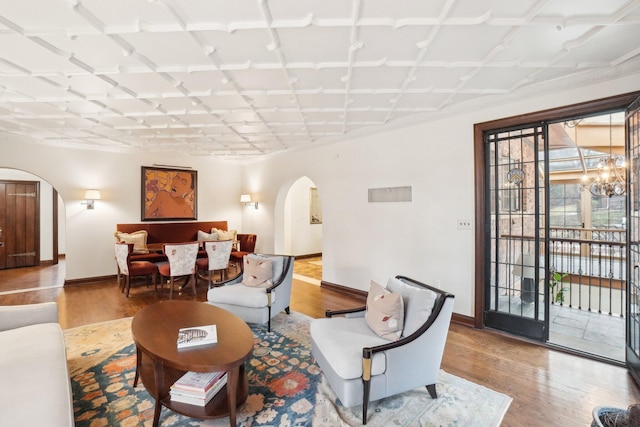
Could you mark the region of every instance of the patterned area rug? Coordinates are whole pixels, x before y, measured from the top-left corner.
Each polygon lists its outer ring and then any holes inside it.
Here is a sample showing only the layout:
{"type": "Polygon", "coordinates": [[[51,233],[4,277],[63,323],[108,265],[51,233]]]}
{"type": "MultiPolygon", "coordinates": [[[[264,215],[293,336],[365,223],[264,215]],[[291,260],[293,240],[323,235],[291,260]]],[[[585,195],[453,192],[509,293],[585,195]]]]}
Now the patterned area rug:
{"type": "MultiPolygon", "coordinates": [[[[290,315],[280,314],[273,320],[271,333],[267,333],[265,326],[251,326],[254,336],[254,351],[246,366],[250,386],[248,399],[237,411],[238,426],[312,426],[325,427],[361,425],[361,407],[343,408],[321,374],[311,355],[308,330],[310,318],[296,312],[290,315]]],[[[65,335],[76,417],[76,426],[150,426],[152,422],[154,401],[141,384],[135,390],[132,386],[135,370],[135,350],[130,331],[131,318],[127,318],[66,330],[65,335]]],[[[441,371],[438,384],[438,400],[431,399],[424,387],[370,404],[367,426],[499,426],[511,401],[509,397],[441,371]]],[[[160,420],[161,426],[228,426],[228,418],[203,421],[184,417],[163,408],[160,420]]]]}

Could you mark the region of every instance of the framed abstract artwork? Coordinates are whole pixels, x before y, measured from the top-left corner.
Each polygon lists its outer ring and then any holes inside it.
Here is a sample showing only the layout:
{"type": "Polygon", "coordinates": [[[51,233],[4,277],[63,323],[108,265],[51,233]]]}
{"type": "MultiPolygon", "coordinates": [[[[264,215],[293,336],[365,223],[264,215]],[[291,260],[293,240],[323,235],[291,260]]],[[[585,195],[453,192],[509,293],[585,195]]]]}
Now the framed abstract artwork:
{"type": "Polygon", "coordinates": [[[142,166],[141,211],[142,221],[185,220],[197,220],[197,171],[185,169],[176,169],[157,167],[148,167],[142,166]]]}

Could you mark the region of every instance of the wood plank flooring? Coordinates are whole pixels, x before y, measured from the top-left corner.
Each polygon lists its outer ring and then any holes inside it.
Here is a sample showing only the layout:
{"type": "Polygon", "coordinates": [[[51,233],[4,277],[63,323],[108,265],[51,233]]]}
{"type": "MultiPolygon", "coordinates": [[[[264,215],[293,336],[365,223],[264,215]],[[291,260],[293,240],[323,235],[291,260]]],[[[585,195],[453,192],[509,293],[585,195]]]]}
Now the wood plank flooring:
{"type": "MultiPolygon", "coordinates": [[[[640,391],[624,368],[563,353],[487,329],[478,330],[452,323],[442,364],[442,370],[511,396],[513,401],[503,420],[503,426],[588,426],[591,421],[591,410],[598,405],[625,407],[632,403],[640,402],[640,391]]],[[[0,270],[0,304],[7,305],[54,301],[59,303],[61,325],[65,329],[96,322],[132,316],[142,307],[161,299],[151,287],[147,288],[142,281],[137,281],[128,299],[119,290],[114,281],[55,288],[63,266],[35,269],[0,270]]],[[[326,309],[338,309],[361,305],[363,301],[299,280],[294,280],[291,309],[315,317],[322,317],[326,309]]],[[[202,300],[206,298],[206,284],[200,283],[197,298],[187,290],[176,298],[202,300]]],[[[311,260],[296,260],[296,274],[314,274],[312,268],[303,264],[311,260]]],[[[167,298],[167,287],[163,298],[167,298]]]]}

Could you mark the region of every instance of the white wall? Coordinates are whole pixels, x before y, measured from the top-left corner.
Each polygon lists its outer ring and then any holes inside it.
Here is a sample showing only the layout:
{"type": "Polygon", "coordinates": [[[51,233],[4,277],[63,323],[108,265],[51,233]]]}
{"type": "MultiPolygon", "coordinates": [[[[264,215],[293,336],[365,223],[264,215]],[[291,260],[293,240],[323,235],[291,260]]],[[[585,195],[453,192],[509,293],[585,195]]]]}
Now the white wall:
{"type": "Polygon", "coordinates": [[[291,187],[287,195],[285,202],[285,209],[284,224],[285,234],[284,239],[285,245],[283,253],[297,256],[306,255],[317,254],[322,252],[322,224],[310,224],[310,188],[317,186],[306,176],[297,180],[291,187]]]}
{"type": "Polygon", "coordinates": [[[115,224],[120,223],[141,223],[140,209],[141,197],[141,166],[149,166],[153,164],[164,164],[193,167],[198,173],[198,221],[227,220],[230,228],[243,229],[239,198],[241,183],[240,166],[201,157],[188,157],[177,154],[147,154],[143,157],[134,155],[77,150],[30,144],[24,141],[15,141],[6,138],[0,141],[0,167],[21,169],[41,177],[57,189],[64,203],[65,214],[66,236],[64,240],[66,257],[66,280],[113,275],[116,271],[113,251],[115,224]],[[88,210],[81,204],[86,188],[98,188],[101,192],[102,200],[96,201],[95,210],[88,210]]]}
{"type": "Polygon", "coordinates": [[[39,182],[40,204],[40,261],[51,261],[53,257],[53,204],[52,200],[53,188],[48,182],[35,175],[21,170],[2,168],[0,171],[0,180],[35,181],[39,182]]]}
{"type": "Polygon", "coordinates": [[[473,317],[474,303],[474,231],[457,229],[456,219],[474,220],[474,124],[639,90],[640,74],[631,78],[626,78],[537,98],[534,93],[517,100],[505,98],[471,112],[457,114],[405,128],[379,132],[331,145],[322,145],[311,150],[292,153],[251,165],[244,169],[245,182],[254,184],[253,190],[261,194],[262,206],[274,214],[254,219],[253,228],[264,244],[282,245],[280,237],[283,233],[280,223],[284,217],[283,189],[288,189],[299,176],[308,176],[320,189],[323,206],[323,280],[367,291],[371,280],[385,283],[390,276],[401,274],[439,286],[456,295],[455,312],[473,317]],[[374,187],[412,186],[414,200],[410,203],[367,203],[367,190],[374,187]]]}
{"type": "Polygon", "coordinates": [[[370,136],[353,137],[347,141],[268,159],[242,167],[205,158],[153,153],[140,156],[66,149],[36,145],[7,138],[0,139],[0,166],[25,170],[41,177],[58,190],[65,204],[66,229],[67,280],[114,274],[113,249],[115,223],[140,222],[140,166],[157,163],[191,166],[198,170],[199,191],[198,220],[228,220],[230,228],[258,234],[257,251],[270,252],[283,247],[285,200],[290,187],[302,176],[310,177],[321,193],[323,210],[323,280],[367,291],[371,279],[383,282],[390,276],[401,274],[431,283],[439,281],[441,287],[456,295],[455,312],[472,317],[474,305],[474,231],[456,229],[456,219],[474,219],[474,165],[473,124],[638,90],[640,74],[635,76],[537,98],[534,90],[526,96],[505,98],[471,112],[453,114],[445,111],[442,118],[405,128],[378,132],[370,136]],[[367,203],[367,188],[407,186],[413,187],[413,201],[409,203],[367,203]],[[103,200],[96,202],[96,210],[87,210],[80,204],[85,188],[100,188],[103,200]],[[240,193],[250,193],[259,203],[259,210],[239,205],[240,193]]]}

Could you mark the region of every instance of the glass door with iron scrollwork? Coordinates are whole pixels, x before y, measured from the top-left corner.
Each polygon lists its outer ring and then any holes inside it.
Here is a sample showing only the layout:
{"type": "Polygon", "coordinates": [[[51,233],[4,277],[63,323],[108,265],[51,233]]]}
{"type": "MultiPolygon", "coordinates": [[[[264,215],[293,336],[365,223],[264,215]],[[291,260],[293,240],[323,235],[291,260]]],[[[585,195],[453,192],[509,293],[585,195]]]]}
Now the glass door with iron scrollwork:
{"type": "Polygon", "coordinates": [[[629,189],[627,211],[627,220],[628,224],[627,231],[627,278],[626,301],[627,305],[626,344],[626,364],[635,381],[640,385],[640,97],[630,105],[626,112],[625,123],[627,144],[627,157],[630,161],[628,185],[629,189]]]}
{"type": "Polygon", "coordinates": [[[546,340],[548,332],[545,323],[548,313],[544,303],[547,291],[544,247],[545,234],[546,179],[548,168],[545,161],[544,124],[487,132],[484,137],[486,160],[486,216],[490,221],[485,230],[486,253],[491,255],[487,258],[485,325],[541,341],[546,340]]]}

